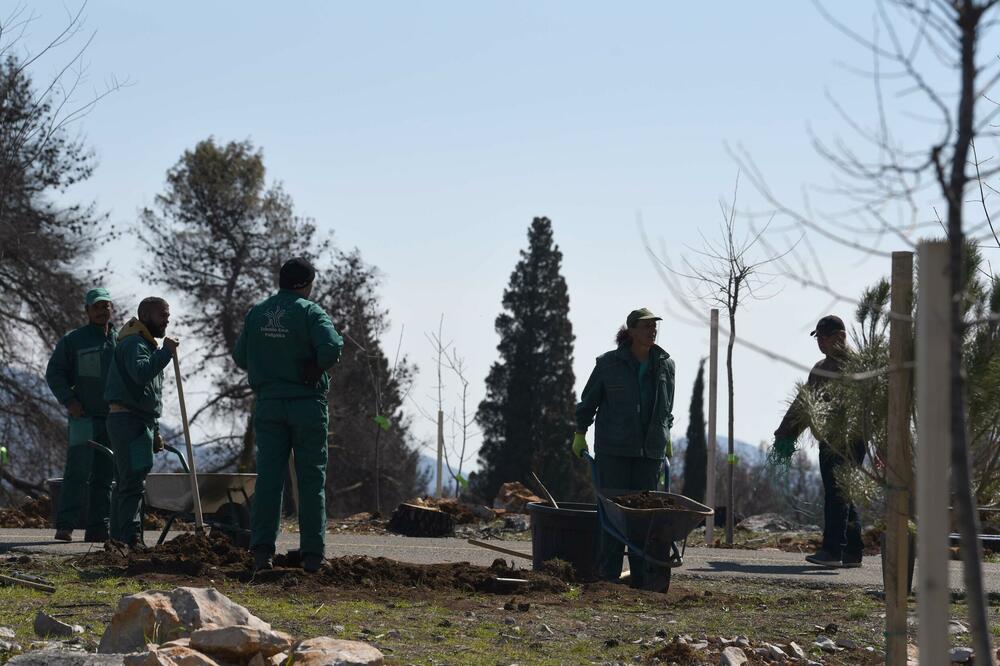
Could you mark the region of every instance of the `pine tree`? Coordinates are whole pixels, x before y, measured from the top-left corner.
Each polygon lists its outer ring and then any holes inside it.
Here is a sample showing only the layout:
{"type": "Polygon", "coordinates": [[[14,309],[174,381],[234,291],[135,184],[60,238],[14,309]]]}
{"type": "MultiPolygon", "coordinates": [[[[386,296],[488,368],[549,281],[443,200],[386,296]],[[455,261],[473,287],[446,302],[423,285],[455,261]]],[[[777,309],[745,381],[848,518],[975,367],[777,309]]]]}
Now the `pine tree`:
{"type": "Polygon", "coordinates": [[[502,300],[503,310],[494,324],[500,337],[498,349],[501,358],[492,365],[486,381],[487,395],[478,407],[477,420],[483,433],[483,443],[479,453],[480,471],[470,478],[473,490],[483,498],[493,498],[502,483],[516,480],[535,488],[530,471],[536,472],[557,500],[579,499],[588,495],[590,486],[585,467],[573,458],[570,443],[574,427],[575,396],[574,392],[573,351],[574,336],[569,318],[569,301],[566,283],[560,272],[562,255],[554,241],[550,219],[542,217],[533,220],[528,233],[528,249],[522,251],[502,300]]]}
{"type": "Polygon", "coordinates": [[[687,443],[684,460],[684,495],[699,502],[704,502],[707,482],[707,444],[705,432],[704,401],[704,359],[702,359],[695,379],[689,411],[689,422],[686,434],[687,443]]]}

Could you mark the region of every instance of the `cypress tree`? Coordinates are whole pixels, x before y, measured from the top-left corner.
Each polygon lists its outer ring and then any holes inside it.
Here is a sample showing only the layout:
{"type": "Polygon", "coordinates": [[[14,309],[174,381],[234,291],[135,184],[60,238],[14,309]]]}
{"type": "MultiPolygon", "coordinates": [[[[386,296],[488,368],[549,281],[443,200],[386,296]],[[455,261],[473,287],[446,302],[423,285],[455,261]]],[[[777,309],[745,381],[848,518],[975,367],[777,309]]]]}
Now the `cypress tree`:
{"type": "Polygon", "coordinates": [[[522,251],[502,300],[503,309],[494,322],[500,341],[497,348],[500,357],[492,366],[486,380],[486,396],[479,406],[476,417],[484,438],[479,453],[480,471],[469,478],[473,491],[486,499],[494,497],[501,484],[510,481],[518,481],[537,489],[529,472],[535,471],[558,501],[584,498],[591,488],[585,467],[574,460],[570,447],[574,424],[575,401],[573,363],[574,336],[569,318],[569,300],[566,282],[560,272],[562,255],[554,239],[550,219],[542,217],[533,219],[528,234],[528,248],[522,251]]]}
{"type": "Polygon", "coordinates": [[[704,502],[707,483],[707,440],[705,432],[704,399],[704,359],[702,359],[695,379],[689,411],[689,422],[686,434],[687,444],[684,460],[684,495],[699,502],[704,502]]]}

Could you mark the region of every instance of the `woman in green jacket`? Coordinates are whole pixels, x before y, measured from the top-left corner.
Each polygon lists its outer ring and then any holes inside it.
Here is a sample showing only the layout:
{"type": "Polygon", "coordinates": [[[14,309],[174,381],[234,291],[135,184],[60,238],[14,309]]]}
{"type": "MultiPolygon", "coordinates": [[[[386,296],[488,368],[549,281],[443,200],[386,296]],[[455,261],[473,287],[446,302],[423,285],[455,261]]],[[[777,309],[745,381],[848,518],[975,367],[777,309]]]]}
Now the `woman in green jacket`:
{"type": "MultiPolygon", "coordinates": [[[[669,459],[672,453],[670,431],[673,419],[675,365],[669,354],[656,344],[657,324],[661,319],[644,307],[630,313],[616,337],[618,348],[599,356],[576,409],[577,428],[573,443],[573,452],[580,457],[587,450],[586,433],[596,417],[595,449],[597,470],[601,489],[638,490],[656,490],[661,468],[665,470],[665,485],[669,490],[669,459]]],[[[602,531],[599,536],[598,569],[602,579],[615,581],[620,577],[624,551],[624,545],[602,531]]],[[[631,582],[633,586],[650,589],[656,585],[642,559],[630,557],[631,582]]]]}

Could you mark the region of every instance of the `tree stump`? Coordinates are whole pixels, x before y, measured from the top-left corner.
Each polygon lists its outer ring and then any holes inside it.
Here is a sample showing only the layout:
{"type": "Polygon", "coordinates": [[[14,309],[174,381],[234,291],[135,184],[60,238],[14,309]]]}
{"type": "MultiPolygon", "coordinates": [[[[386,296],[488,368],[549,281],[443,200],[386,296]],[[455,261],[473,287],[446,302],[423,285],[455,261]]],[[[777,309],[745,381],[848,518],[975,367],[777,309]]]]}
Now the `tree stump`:
{"type": "Polygon", "coordinates": [[[413,537],[440,537],[453,535],[455,523],[452,516],[436,508],[424,507],[407,503],[401,503],[394,511],[388,523],[387,528],[390,532],[413,537]]]}

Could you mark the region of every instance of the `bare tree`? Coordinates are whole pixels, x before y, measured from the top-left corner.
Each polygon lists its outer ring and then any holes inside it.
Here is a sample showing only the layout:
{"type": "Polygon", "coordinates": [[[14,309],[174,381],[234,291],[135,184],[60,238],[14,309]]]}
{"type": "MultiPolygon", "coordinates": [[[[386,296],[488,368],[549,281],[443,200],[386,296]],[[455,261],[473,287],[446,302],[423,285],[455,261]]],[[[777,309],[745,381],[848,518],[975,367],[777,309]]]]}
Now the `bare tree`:
{"type": "MultiPolygon", "coordinates": [[[[916,238],[939,226],[950,244],[951,332],[949,346],[950,416],[952,476],[970,618],[976,655],[992,655],[986,602],[982,582],[979,518],[972,490],[963,349],[971,322],[965,314],[975,297],[970,293],[966,244],[1000,246],[987,201],[988,180],[998,173],[997,167],[985,169],[987,161],[976,153],[976,138],[997,136],[994,123],[1000,108],[988,95],[1000,77],[1000,62],[995,51],[978,54],[997,21],[998,0],[876,0],[871,36],[866,36],[841,22],[819,2],[815,3],[824,18],[869,54],[873,65],[860,73],[873,81],[875,96],[875,123],[862,123],[832,97],[830,101],[859,141],[867,147],[869,157],[841,138],[832,143],[813,138],[818,151],[838,170],[836,185],[824,193],[842,197],[850,204],[836,213],[817,213],[807,196],[799,210],[782,202],[744,149],[733,151],[736,159],[771,209],[763,214],[783,216],[810,235],[868,255],[889,256],[880,246],[885,237],[912,246],[916,238]],[[895,128],[903,119],[935,126],[937,136],[927,145],[908,147],[895,128]],[[920,197],[940,197],[946,210],[944,221],[936,214],[920,197]],[[982,219],[970,224],[976,206],[981,209],[982,219]]],[[[826,279],[806,274],[802,283],[822,290],[839,299],[826,279]]]]}
{"type": "Polygon", "coordinates": [[[737,229],[736,206],[739,184],[738,173],[731,202],[720,199],[719,203],[723,220],[719,229],[719,239],[712,240],[702,234],[702,248],[686,247],[692,258],[685,255],[681,257],[682,268],[675,269],[664,251],[661,257],[652,252],[647,242],[647,252],[673,275],[687,281],[687,292],[692,299],[720,308],[727,314],[729,334],[726,357],[728,400],[728,501],[726,519],[726,537],[728,545],[733,543],[735,484],[735,400],[733,355],[736,339],[738,311],[749,301],[765,299],[774,295],[765,292],[774,282],[774,276],[764,270],[766,266],[780,259],[782,255],[771,256],[764,252],[760,241],[768,227],[758,230],[750,229],[743,234],[737,229]]]}

